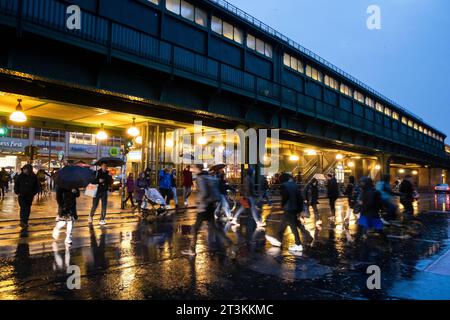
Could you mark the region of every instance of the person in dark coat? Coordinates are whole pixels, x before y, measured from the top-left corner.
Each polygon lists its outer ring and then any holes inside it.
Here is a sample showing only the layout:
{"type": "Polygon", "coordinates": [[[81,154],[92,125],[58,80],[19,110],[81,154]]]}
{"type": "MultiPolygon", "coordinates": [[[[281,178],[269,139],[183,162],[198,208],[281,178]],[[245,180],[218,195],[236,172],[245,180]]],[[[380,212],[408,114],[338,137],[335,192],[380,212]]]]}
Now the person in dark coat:
{"type": "Polygon", "coordinates": [[[76,188],[70,189],[66,189],[58,187],[57,190],[57,199],[60,209],[58,215],[58,220],[52,234],[53,237],[56,241],[59,237],[60,230],[66,225],[66,235],[65,244],[72,244],[72,238],[73,222],[78,219],[76,207],[76,200],[80,195],[80,191],[76,188]]]}
{"type": "Polygon", "coordinates": [[[404,179],[401,183],[399,188],[400,196],[400,201],[404,208],[404,217],[409,218],[413,217],[414,211],[413,203],[414,201],[414,186],[411,180],[412,180],[412,176],[410,175],[406,175],[404,179]]]}
{"type": "Polygon", "coordinates": [[[272,202],[269,197],[269,184],[266,176],[262,175],[261,174],[258,188],[259,194],[259,201],[257,201],[262,203],[265,200],[269,206],[272,206],[272,202]]]}
{"type": "Polygon", "coordinates": [[[301,191],[294,179],[290,174],[284,174],[280,177],[281,187],[281,202],[284,212],[277,234],[277,238],[266,235],[266,239],[275,247],[280,247],[286,228],[289,226],[295,238],[295,245],[288,248],[290,252],[301,252],[303,249],[298,229],[298,223],[297,216],[303,209],[303,199],[301,191]]]}
{"type": "Polygon", "coordinates": [[[327,196],[329,200],[330,209],[331,211],[331,216],[330,220],[333,221],[335,220],[336,211],[336,207],[335,205],[337,200],[339,196],[339,187],[336,178],[331,174],[327,174],[327,196]]]}
{"type": "Polygon", "coordinates": [[[383,230],[383,223],[381,219],[380,212],[383,206],[382,201],[381,193],[374,188],[373,180],[369,177],[362,178],[360,183],[361,187],[361,195],[360,199],[361,211],[361,215],[358,221],[358,237],[362,236],[366,238],[368,229],[373,229],[385,237],[383,230]]]}
{"type": "Polygon", "coordinates": [[[360,191],[359,187],[355,183],[355,178],[354,176],[350,176],[348,185],[346,187],[344,194],[347,198],[348,202],[348,208],[345,219],[344,220],[344,225],[349,227],[349,223],[351,215],[354,209],[358,199],[360,191]]]}
{"type": "Polygon", "coordinates": [[[134,193],[135,189],[135,181],[133,175],[133,173],[129,173],[129,174],[126,181],[127,196],[124,202],[125,206],[128,201],[129,200],[130,200],[132,208],[136,207],[135,206],[133,198],[134,193]]]}
{"type": "Polygon", "coordinates": [[[98,206],[100,199],[102,203],[101,210],[101,215],[99,225],[105,225],[106,223],[105,218],[106,220],[108,193],[109,189],[112,184],[113,180],[107,169],[107,163],[102,163],[100,168],[97,172],[96,177],[93,184],[98,184],[98,187],[96,195],[93,199],[92,207],[89,218],[89,223],[93,223],[93,217],[98,206]]]}
{"type": "Polygon", "coordinates": [[[18,195],[18,199],[20,208],[20,225],[22,229],[28,228],[28,222],[31,210],[31,208],[34,196],[39,192],[39,185],[37,177],[34,173],[31,164],[26,164],[22,169],[22,173],[19,174],[15,182],[14,189],[15,194],[18,195]]]}
{"type": "Polygon", "coordinates": [[[305,194],[305,203],[307,206],[309,211],[309,207],[312,207],[313,209],[315,220],[316,226],[320,226],[322,224],[322,220],[320,218],[317,205],[319,204],[318,197],[319,199],[319,191],[318,180],[315,178],[313,178],[310,183],[308,183],[306,187],[304,192],[305,194]]]}
{"type": "Polygon", "coordinates": [[[188,204],[188,199],[192,192],[193,180],[193,178],[190,166],[188,165],[182,172],[182,178],[183,194],[184,204],[187,208],[188,204]]]}
{"type": "Polygon", "coordinates": [[[150,186],[148,180],[146,179],[145,172],[141,172],[139,175],[138,179],[136,181],[136,187],[135,189],[138,212],[141,212],[141,208],[143,200],[143,198],[145,194],[145,189],[149,187],[150,186]]]}

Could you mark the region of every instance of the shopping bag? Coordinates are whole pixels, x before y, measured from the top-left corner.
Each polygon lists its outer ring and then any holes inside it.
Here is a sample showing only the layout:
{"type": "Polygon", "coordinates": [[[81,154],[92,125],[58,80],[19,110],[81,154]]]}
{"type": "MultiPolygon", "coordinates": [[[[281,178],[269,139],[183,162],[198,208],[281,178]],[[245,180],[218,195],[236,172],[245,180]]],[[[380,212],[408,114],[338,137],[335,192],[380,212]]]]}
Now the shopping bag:
{"type": "Polygon", "coordinates": [[[86,187],[85,192],[85,194],[86,196],[94,198],[96,196],[98,188],[98,185],[96,184],[90,184],[86,187]]]}
{"type": "Polygon", "coordinates": [[[301,216],[304,218],[310,218],[309,206],[305,203],[304,205],[303,203],[303,211],[301,212],[301,216]]]}

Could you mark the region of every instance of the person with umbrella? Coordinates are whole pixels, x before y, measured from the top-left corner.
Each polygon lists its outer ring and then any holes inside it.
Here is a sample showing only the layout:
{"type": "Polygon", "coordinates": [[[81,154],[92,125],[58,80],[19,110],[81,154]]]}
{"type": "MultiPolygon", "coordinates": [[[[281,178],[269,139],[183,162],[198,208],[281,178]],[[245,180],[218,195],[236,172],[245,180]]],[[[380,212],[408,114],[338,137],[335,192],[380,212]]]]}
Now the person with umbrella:
{"type": "Polygon", "coordinates": [[[31,208],[34,196],[39,192],[39,187],[38,180],[36,176],[33,171],[31,164],[27,164],[22,168],[22,172],[17,176],[14,187],[14,191],[18,198],[20,209],[20,225],[22,229],[28,228],[28,222],[31,210],[31,208]]]}
{"type": "Polygon", "coordinates": [[[109,188],[113,182],[112,178],[107,169],[108,166],[106,161],[100,162],[100,168],[97,172],[96,177],[93,183],[98,185],[96,196],[93,199],[91,211],[89,217],[89,221],[90,225],[93,221],[93,217],[97,209],[100,199],[102,203],[101,210],[101,215],[99,223],[101,225],[106,225],[106,220],[108,193],[109,188]]]}
{"type": "Polygon", "coordinates": [[[56,194],[58,206],[59,207],[58,212],[57,222],[52,234],[53,237],[56,241],[59,237],[59,234],[62,228],[66,225],[66,235],[65,244],[72,244],[72,230],[74,221],[78,219],[76,205],[76,198],[80,196],[79,188],[85,187],[95,179],[95,173],[90,169],[70,164],[68,164],[58,172],[55,178],[55,181],[57,189],[56,194]]]}

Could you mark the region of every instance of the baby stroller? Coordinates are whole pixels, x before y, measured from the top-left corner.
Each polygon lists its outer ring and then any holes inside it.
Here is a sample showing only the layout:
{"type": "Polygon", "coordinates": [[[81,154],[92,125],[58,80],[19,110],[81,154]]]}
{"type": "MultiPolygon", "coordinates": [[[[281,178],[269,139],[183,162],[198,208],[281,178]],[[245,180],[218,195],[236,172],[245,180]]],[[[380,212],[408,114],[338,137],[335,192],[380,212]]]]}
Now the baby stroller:
{"type": "Polygon", "coordinates": [[[142,212],[143,218],[147,218],[149,215],[160,216],[166,214],[167,210],[166,209],[166,204],[165,200],[157,189],[151,188],[146,188],[141,206],[141,210],[142,212]]]}

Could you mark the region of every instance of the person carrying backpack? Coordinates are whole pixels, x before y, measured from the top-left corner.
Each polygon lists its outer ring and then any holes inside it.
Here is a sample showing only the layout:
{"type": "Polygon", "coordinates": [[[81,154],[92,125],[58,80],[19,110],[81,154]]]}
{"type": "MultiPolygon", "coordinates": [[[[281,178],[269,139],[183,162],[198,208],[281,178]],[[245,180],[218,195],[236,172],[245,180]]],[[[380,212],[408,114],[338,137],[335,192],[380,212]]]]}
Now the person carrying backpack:
{"type": "Polygon", "coordinates": [[[218,201],[220,201],[220,195],[218,179],[209,175],[207,171],[203,169],[203,164],[197,164],[193,166],[193,173],[197,175],[196,183],[198,191],[196,197],[197,211],[197,215],[195,223],[192,229],[192,238],[189,249],[181,251],[183,255],[194,256],[196,255],[196,246],[198,233],[203,222],[206,220],[211,230],[226,244],[231,245],[232,241],[226,236],[223,230],[218,227],[215,220],[214,212],[218,201]]]}
{"type": "Polygon", "coordinates": [[[289,247],[289,252],[301,252],[303,249],[299,233],[297,228],[298,224],[297,215],[303,211],[303,197],[300,189],[291,175],[284,173],[280,179],[281,184],[281,202],[284,212],[282,219],[277,232],[277,237],[274,237],[266,235],[266,239],[275,247],[281,247],[283,236],[286,229],[289,226],[295,238],[295,245],[289,247]]]}
{"type": "Polygon", "coordinates": [[[344,194],[347,198],[348,202],[348,208],[345,219],[344,220],[344,224],[347,228],[349,226],[349,222],[351,214],[354,210],[355,206],[356,206],[360,191],[358,186],[355,183],[355,177],[350,175],[349,179],[349,183],[346,188],[344,194]]]}

